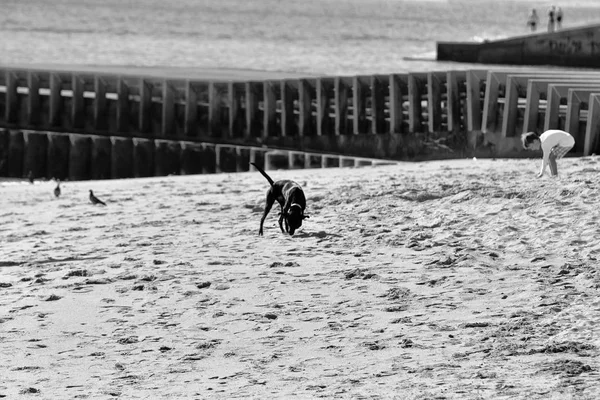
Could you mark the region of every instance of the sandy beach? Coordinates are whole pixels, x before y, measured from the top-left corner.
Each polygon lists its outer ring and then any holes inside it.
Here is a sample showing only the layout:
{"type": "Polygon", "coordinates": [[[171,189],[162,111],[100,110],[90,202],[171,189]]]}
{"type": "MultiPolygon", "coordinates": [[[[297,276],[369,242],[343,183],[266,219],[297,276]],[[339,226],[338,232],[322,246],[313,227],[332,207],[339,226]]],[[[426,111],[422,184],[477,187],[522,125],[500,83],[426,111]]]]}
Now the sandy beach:
{"type": "Polygon", "coordinates": [[[285,398],[420,399],[588,399],[599,398],[600,305],[598,175],[600,164],[596,158],[568,158],[559,162],[561,177],[535,179],[540,160],[458,160],[359,168],[271,171],[273,179],[292,178],[305,187],[310,218],[293,238],[280,233],[275,211],[267,218],[264,238],[257,235],[268,182],[257,172],[120,180],[64,182],[60,199],[53,197],[54,182],[0,182],[0,355],[0,397],[58,399],[82,398],[167,399],[285,398]],[[108,206],[93,206],[87,198],[89,188],[108,206]]]}

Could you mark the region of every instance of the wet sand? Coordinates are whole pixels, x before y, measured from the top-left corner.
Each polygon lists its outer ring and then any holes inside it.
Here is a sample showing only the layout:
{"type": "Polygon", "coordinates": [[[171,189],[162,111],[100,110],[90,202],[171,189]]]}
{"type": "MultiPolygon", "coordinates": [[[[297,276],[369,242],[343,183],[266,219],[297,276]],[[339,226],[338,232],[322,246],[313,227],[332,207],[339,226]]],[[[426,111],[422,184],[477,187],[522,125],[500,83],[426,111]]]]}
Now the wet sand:
{"type": "Polygon", "coordinates": [[[170,398],[537,399],[591,399],[599,397],[600,287],[599,159],[589,157],[560,160],[560,178],[535,178],[540,160],[458,160],[343,169],[271,171],[273,179],[292,178],[305,187],[310,218],[294,237],[280,233],[275,209],[267,219],[264,238],[257,235],[268,183],[258,172],[62,183],[62,197],[54,199],[52,182],[0,182],[0,355],[0,396],[10,398],[170,398]],[[89,188],[108,206],[93,206],[87,198],[89,188]]]}

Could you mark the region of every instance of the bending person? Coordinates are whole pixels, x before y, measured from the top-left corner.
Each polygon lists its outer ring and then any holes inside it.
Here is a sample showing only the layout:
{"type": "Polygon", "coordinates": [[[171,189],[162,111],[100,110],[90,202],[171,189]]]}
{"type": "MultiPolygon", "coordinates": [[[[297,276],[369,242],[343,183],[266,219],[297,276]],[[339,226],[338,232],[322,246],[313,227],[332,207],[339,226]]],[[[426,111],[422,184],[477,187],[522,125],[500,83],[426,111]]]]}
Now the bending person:
{"type": "Polygon", "coordinates": [[[542,166],[538,177],[543,177],[547,166],[549,165],[552,177],[558,175],[558,172],[556,160],[560,159],[570,150],[574,147],[575,141],[572,135],[562,130],[548,130],[539,135],[535,132],[529,132],[522,134],[521,139],[523,147],[528,150],[536,151],[541,149],[543,153],[543,157],[542,166]]]}

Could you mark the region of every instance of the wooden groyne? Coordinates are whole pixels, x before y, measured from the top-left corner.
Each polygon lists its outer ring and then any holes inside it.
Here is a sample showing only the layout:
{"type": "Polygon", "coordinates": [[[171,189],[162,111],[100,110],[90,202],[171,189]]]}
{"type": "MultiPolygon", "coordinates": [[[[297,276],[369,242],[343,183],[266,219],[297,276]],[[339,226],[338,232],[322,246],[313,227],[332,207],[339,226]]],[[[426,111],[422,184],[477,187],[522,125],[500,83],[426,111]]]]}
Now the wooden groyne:
{"type": "Polygon", "coordinates": [[[465,130],[470,111],[477,112],[478,94],[470,104],[466,87],[472,81],[476,87],[486,71],[420,73],[397,75],[310,78],[236,82],[204,81],[135,76],[10,69],[0,72],[0,126],[8,128],[105,135],[110,135],[268,146],[320,152],[334,152],[359,156],[387,158],[419,158],[422,154],[410,133],[460,132],[465,130]],[[374,148],[371,143],[374,137],[381,141],[379,148],[374,148]]]}
{"type": "Polygon", "coordinates": [[[388,164],[393,161],[350,156],[272,149],[258,147],[185,141],[78,134],[0,129],[0,177],[21,178],[28,176],[30,170],[33,178],[69,180],[106,179],[229,172],[242,172],[250,170],[250,162],[255,162],[267,170],[276,169],[348,167],[388,164]]]}
{"type": "Polygon", "coordinates": [[[531,71],[476,70],[342,77],[317,77],[242,81],[198,80],[150,76],[102,74],[91,71],[75,72],[5,68],[0,71],[0,162],[0,176],[22,176],[32,169],[40,176],[78,179],[244,170],[251,153],[258,160],[283,158],[282,166],[294,167],[362,164],[385,160],[419,160],[467,157],[518,157],[531,155],[520,148],[519,134],[525,131],[559,128],[572,132],[576,138],[575,154],[590,154],[598,151],[600,73],[576,71],[539,72],[531,71]],[[98,167],[100,157],[113,166],[98,167]],[[49,173],[52,168],[59,168],[61,173],[49,173]],[[300,157],[303,161],[288,161],[300,157]]]}

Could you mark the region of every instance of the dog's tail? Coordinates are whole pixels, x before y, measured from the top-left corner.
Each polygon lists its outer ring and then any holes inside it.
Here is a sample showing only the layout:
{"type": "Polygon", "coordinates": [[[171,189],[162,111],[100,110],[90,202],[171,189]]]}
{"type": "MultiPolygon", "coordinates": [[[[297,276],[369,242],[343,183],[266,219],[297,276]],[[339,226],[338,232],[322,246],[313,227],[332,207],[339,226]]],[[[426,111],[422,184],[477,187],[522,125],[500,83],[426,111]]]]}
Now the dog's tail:
{"type": "Polygon", "coordinates": [[[263,176],[267,179],[271,186],[273,186],[274,182],[272,178],[261,168],[256,164],[253,162],[249,163],[254,166],[263,176]]]}

